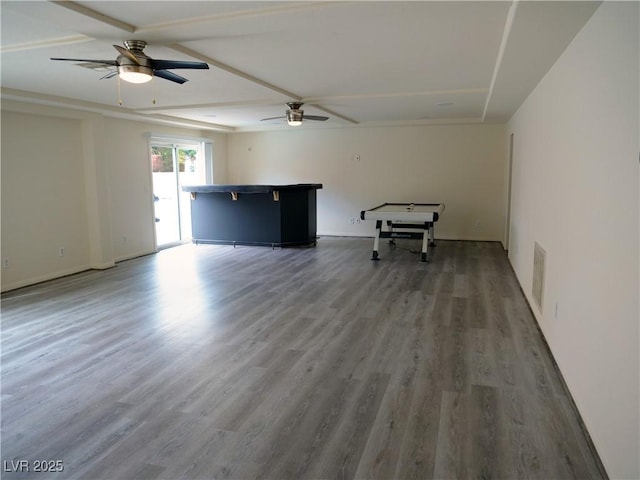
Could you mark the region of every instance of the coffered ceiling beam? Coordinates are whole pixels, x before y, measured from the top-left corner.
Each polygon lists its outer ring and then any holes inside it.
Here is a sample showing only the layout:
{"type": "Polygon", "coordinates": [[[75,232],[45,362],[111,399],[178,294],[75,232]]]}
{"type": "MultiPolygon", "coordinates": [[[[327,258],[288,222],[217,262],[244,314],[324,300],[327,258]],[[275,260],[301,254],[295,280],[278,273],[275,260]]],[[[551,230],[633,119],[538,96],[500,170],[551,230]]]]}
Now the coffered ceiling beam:
{"type": "Polygon", "coordinates": [[[135,33],[137,29],[135,26],[100,13],[87,7],[72,1],[58,0],[49,0],[53,3],[60,6],[101,22],[130,33],[135,33]]]}
{"type": "MultiPolygon", "coordinates": [[[[214,59],[179,44],[168,45],[169,48],[204,62],[221,69],[227,72],[264,87],[270,90],[287,97],[294,101],[303,101],[301,96],[260,79],[214,59]]],[[[352,119],[329,110],[319,105],[313,104],[314,107],[352,124],[357,124],[358,122],[352,119]]]]}

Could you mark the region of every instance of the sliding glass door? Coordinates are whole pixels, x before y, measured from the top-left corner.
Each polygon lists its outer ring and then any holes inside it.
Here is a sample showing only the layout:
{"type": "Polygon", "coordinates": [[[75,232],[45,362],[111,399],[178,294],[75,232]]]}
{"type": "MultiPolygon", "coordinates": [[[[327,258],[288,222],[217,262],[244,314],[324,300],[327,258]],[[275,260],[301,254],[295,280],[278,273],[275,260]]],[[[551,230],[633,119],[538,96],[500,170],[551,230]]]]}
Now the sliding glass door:
{"type": "Polygon", "coordinates": [[[206,177],[204,155],[202,144],[173,144],[151,143],[151,150],[154,207],[155,211],[156,241],[158,247],[165,247],[188,241],[191,237],[190,197],[188,193],[182,191],[181,186],[206,183],[206,177]]]}

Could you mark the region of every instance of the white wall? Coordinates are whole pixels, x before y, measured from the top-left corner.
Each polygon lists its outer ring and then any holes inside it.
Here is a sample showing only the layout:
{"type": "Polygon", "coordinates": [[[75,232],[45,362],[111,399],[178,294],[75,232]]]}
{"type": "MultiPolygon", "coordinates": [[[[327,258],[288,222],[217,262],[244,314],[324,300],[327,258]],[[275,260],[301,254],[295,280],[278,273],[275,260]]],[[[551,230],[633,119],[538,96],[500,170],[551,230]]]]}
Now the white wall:
{"type": "Polygon", "coordinates": [[[2,101],[2,219],[1,258],[9,258],[9,267],[1,269],[1,287],[3,291],[91,268],[108,268],[116,261],[155,251],[153,211],[148,143],[148,133],[203,139],[213,142],[214,178],[221,183],[226,182],[226,135],[106,117],[81,111],[8,101],[2,101]],[[59,257],[58,248],[65,247],[65,257],[59,257]]]}
{"type": "Polygon", "coordinates": [[[598,10],[509,122],[506,134],[514,133],[514,153],[512,195],[512,218],[509,257],[611,479],[636,479],[640,477],[639,456],[640,443],[639,392],[639,212],[639,74],[638,2],[605,2],[598,10]],[[547,251],[543,310],[539,312],[531,297],[534,240],[547,251]]]}
{"type": "Polygon", "coordinates": [[[436,237],[454,239],[502,240],[504,228],[504,198],[505,174],[504,125],[453,125],[447,126],[361,127],[337,129],[290,129],[286,131],[230,134],[229,139],[229,183],[252,184],[323,183],[323,189],[318,191],[318,233],[328,235],[373,235],[373,223],[349,224],[349,217],[358,218],[360,211],[387,202],[444,202],[446,209],[436,228],[436,237]]]}
{"type": "Polygon", "coordinates": [[[63,119],[2,111],[2,139],[1,148],[2,162],[1,203],[2,227],[1,231],[2,259],[9,262],[8,268],[2,268],[2,286],[20,286],[27,280],[34,282],[83,270],[89,260],[88,236],[82,152],[78,147],[81,143],[81,121],[72,119],[63,119]],[[64,257],[59,256],[59,247],[64,247],[64,257]]]}

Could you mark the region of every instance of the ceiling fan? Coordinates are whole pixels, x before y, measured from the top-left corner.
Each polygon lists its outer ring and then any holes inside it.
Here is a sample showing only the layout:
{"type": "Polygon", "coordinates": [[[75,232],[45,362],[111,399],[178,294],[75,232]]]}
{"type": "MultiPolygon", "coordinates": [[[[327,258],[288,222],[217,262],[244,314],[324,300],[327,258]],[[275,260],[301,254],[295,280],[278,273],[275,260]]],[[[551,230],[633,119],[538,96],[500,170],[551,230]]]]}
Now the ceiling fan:
{"type": "Polygon", "coordinates": [[[304,111],[299,108],[304,104],[300,102],[289,102],[285,104],[290,108],[286,112],[285,116],[273,117],[262,119],[260,121],[266,121],[270,120],[286,118],[287,122],[290,126],[298,126],[302,124],[303,119],[305,120],[326,121],[329,117],[324,116],[308,115],[304,115],[304,111]]]}
{"type": "Polygon", "coordinates": [[[164,60],[156,60],[147,56],[143,51],[147,43],[141,40],[127,40],[123,42],[125,48],[117,45],[113,45],[120,55],[114,60],[100,60],[84,59],[62,58],[51,58],[51,60],[62,61],[88,62],[107,65],[116,67],[116,71],[110,73],[102,78],[110,78],[117,75],[123,80],[133,83],[144,83],[150,81],[154,75],[179,84],[186,83],[187,79],[169,71],[171,69],[209,69],[208,64],[203,62],[164,60]]]}

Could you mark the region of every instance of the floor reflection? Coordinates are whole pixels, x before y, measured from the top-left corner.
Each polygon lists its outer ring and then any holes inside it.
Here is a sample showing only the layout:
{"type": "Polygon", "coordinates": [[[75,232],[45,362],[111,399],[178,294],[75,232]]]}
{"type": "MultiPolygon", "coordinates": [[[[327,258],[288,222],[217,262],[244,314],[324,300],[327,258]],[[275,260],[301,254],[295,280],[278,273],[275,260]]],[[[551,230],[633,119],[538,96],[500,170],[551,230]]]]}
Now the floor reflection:
{"type": "Polygon", "coordinates": [[[154,277],[156,288],[154,292],[156,311],[155,317],[158,327],[174,337],[191,340],[207,333],[212,333],[212,327],[215,314],[209,307],[218,294],[209,282],[206,290],[204,286],[208,283],[202,281],[201,274],[197,264],[197,257],[194,253],[195,245],[183,245],[162,251],[156,255],[156,268],[154,272],[154,277]]]}

